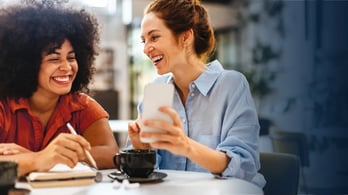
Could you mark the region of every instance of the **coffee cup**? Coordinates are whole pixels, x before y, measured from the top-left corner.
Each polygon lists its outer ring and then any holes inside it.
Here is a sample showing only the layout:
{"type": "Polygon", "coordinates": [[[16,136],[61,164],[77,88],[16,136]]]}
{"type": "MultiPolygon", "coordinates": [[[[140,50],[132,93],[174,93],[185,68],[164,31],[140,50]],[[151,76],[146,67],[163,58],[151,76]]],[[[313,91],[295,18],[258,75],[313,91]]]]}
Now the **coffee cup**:
{"type": "Polygon", "coordinates": [[[154,150],[146,149],[130,149],[126,150],[123,150],[116,154],[113,159],[115,166],[118,170],[124,174],[125,174],[130,177],[138,177],[145,178],[149,176],[154,170],[154,169],[156,162],[156,153],[154,150]]]}
{"type": "Polygon", "coordinates": [[[7,192],[15,187],[15,185],[17,178],[17,168],[18,166],[16,162],[10,161],[0,161],[0,192],[6,192],[7,195],[7,192]]]}

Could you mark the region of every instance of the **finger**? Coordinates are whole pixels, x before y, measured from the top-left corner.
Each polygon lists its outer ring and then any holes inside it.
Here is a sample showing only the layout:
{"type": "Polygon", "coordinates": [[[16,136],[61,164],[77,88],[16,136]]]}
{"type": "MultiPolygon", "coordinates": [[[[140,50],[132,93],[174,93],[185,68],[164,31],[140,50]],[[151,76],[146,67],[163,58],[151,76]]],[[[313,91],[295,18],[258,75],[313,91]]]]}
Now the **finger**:
{"type": "Polygon", "coordinates": [[[63,148],[62,151],[62,156],[68,159],[74,164],[76,164],[80,159],[81,158],[86,158],[83,156],[85,156],[84,154],[80,154],[76,153],[77,152],[68,148],[63,148]]]}
{"type": "Polygon", "coordinates": [[[1,154],[6,151],[7,151],[7,148],[5,147],[1,147],[0,150],[0,154],[1,154]]]}
{"type": "Polygon", "coordinates": [[[85,151],[88,149],[82,147],[79,143],[75,142],[69,142],[69,144],[65,145],[65,148],[69,150],[74,152],[80,161],[81,160],[85,160],[86,159],[86,155],[85,151]]]}
{"type": "Polygon", "coordinates": [[[3,155],[13,155],[18,154],[21,152],[19,150],[15,149],[9,149],[2,152],[3,155]]]}
{"type": "Polygon", "coordinates": [[[72,167],[78,162],[78,158],[76,153],[75,152],[68,149],[61,145],[56,145],[58,144],[51,143],[43,150],[38,153],[39,155],[38,159],[41,159],[38,161],[39,165],[40,166],[38,166],[40,170],[44,170],[49,169],[58,163],[66,164],[67,166],[72,167]]]}
{"type": "Polygon", "coordinates": [[[172,144],[167,142],[154,142],[150,143],[150,146],[154,148],[165,150],[172,151],[172,144]]]}
{"type": "Polygon", "coordinates": [[[136,129],[139,130],[140,130],[141,124],[142,123],[141,120],[137,120],[135,121],[136,129]]]}
{"type": "Polygon", "coordinates": [[[135,122],[132,122],[128,123],[128,129],[129,133],[138,133],[140,129],[137,123],[135,122]]]}
{"type": "Polygon", "coordinates": [[[164,130],[165,133],[176,134],[178,134],[179,133],[174,131],[177,131],[174,126],[170,123],[166,122],[168,121],[160,120],[144,120],[144,126],[153,127],[151,128],[156,128],[164,130]]]}
{"type": "Polygon", "coordinates": [[[182,153],[179,152],[180,148],[174,144],[167,142],[154,142],[150,143],[150,145],[153,149],[154,148],[162,150],[166,150],[172,153],[177,155],[182,153]]]}
{"type": "Polygon", "coordinates": [[[156,142],[164,142],[175,143],[179,143],[179,138],[178,140],[177,136],[174,136],[168,133],[154,132],[143,132],[145,133],[141,133],[141,137],[144,138],[148,138],[156,140],[159,140],[156,142]]]}
{"type": "Polygon", "coordinates": [[[77,135],[65,134],[67,135],[60,136],[59,139],[55,140],[55,144],[59,146],[61,146],[69,150],[75,152],[78,157],[78,159],[83,160],[86,158],[85,153],[86,148],[88,151],[90,148],[90,144],[82,137],[77,135]],[[81,145],[85,142],[87,143],[87,146],[85,146],[81,145]]]}
{"type": "MultiPolygon", "coordinates": [[[[63,141],[65,139],[75,142],[73,143],[78,143],[80,146],[81,147],[85,149],[90,150],[91,148],[90,144],[85,138],[80,135],[76,135],[68,134],[62,133],[64,134],[60,134],[63,138],[62,137],[63,141]]],[[[75,145],[74,147],[76,147],[75,145]]]]}
{"type": "Polygon", "coordinates": [[[42,171],[47,171],[50,169],[55,165],[59,163],[64,164],[72,168],[76,165],[78,161],[76,160],[72,160],[74,159],[68,156],[70,155],[63,155],[60,153],[53,153],[52,151],[48,151],[41,154],[41,158],[40,156],[39,159],[44,159],[39,161],[41,165],[37,166],[40,168],[37,170],[42,171]],[[49,152],[52,154],[48,155],[47,156],[47,152],[49,152]]]}
{"type": "Polygon", "coordinates": [[[177,113],[173,108],[164,106],[162,107],[160,107],[159,110],[160,111],[164,113],[169,115],[172,119],[173,120],[173,124],[174,126],[178,126],[181,127],[182,125],[179,115],[177,113]]]}

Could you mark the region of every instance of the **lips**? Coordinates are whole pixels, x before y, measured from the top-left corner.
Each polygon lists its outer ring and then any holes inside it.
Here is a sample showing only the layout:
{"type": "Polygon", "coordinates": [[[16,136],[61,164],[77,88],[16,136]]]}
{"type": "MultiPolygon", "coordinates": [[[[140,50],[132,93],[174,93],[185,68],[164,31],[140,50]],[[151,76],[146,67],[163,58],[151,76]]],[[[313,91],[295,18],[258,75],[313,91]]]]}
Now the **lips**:
{"type": "Polygon", "coordinates": [[[52,77],[53,80],[59,83],[68,83],[70,80],[70,76],[68,75],[64,75],[66,76],[56,76],[52,77]]]}
{"type": "Polygon", "coordinates": [[[152,59],[153,63],[156,63],[163,59],[163,58],[162,54],[161,56],[157,56],[152,58],[151,61],[152,59]]]}

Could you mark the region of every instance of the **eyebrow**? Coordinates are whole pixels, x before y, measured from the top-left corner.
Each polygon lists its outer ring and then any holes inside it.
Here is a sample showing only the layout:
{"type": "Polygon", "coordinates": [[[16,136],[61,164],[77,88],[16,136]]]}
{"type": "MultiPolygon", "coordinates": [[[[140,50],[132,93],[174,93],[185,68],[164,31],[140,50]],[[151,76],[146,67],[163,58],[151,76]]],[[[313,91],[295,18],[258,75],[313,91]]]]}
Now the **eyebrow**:
{"type": "MultiPolygon", "coordinates": [[[[153,33],[157,31],[161,31],[160,30],[154,29],[150,31],[146,34],[147,36],[152,34],[153,33]]],[[[140,38],[144,39],[142,38],[144,38],[143,34],[140,38]]]]}
{"type": "MultiPolygon", "coordinates": [[[[54,51],[51,51],[47,52],[45,56],[52,55],[53,54],[60,55],[60,54],[58,51],[57,53],[55,49],[54,51]]],[[[69,50],[68,55],[75,54],[75,51],[73,50],[71,51],[70,52],[69,50]]]]}
{"type": "MultiPolygon", "coordinates": [[[[60,53],[61,52],[56,52],[56,49],[52,50],[54,51],[48,51],[46,55],[56,54],[59,55],[60,53]]],[[[68,56],[70,54],[74,54],[75,52],[76,51],[72,50],[68,52],[68,56]]]]}

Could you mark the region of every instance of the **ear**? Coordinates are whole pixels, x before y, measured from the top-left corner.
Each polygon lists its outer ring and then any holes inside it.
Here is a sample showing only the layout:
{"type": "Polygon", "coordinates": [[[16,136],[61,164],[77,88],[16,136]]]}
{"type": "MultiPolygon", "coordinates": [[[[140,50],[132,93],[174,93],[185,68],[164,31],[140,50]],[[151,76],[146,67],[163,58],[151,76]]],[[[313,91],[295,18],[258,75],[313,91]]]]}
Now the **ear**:
{"type": "Polygon", "coordinates": [[[183,33],[183,39],[184,43],[193,41],[194,34],[192,29],[190,29],[184,32],[183,33]]]}
{"type": "Polygon", "coordinates": [[[194,39],[194,34],[192,29],[190,29],[186,31],[181,34],[180,41],[182,44],[184,48],[191,47],[193,43],[194,39]]]}

